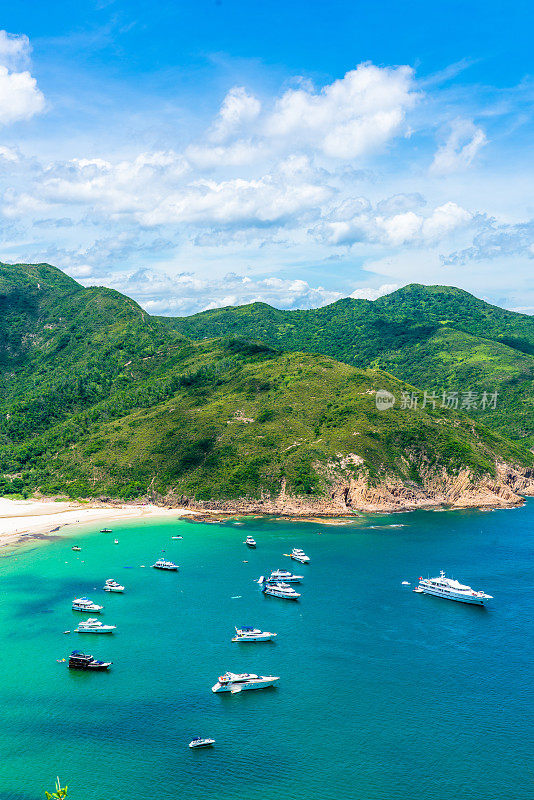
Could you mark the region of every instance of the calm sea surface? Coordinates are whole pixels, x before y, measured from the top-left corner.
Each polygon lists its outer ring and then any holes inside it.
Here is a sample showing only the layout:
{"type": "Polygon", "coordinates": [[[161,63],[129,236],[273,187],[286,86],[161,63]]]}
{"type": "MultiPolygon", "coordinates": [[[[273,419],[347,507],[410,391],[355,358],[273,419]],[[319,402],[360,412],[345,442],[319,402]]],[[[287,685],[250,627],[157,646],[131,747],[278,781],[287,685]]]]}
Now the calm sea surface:
{"type": "Polygon", "coordinates": [[[114,524],[112,534],[95,533],[95,526],[80,528],[76,538],[34,544],[0,557],[0,799],[33,800],[52,787],[57,774],[70,785],[69,800],[243,800],[275,796],[290,800],[393,800],[397,798],[523,800],[532,799],[533,704],[534,505],[532,501],[521,509],[495,512],[421,512],[356,518],[350,525],[334,526],[263,519],[212,525],[170,520],[114,524]],[[411,593],[419,575],[436,575],[440,569],[496,597],[492,611],[411,593]],[[275,567],[296,567],[283,553],[299,545],[312,557],[311,565],[293,569],[305,575],[298,604],[263,596],[253,579],[275,567]],[[72,597],[85,594],[106,605],[101,619],[119,626],[113,636],[64,635],[83,615],[70,611],[72,597]],[[213,695],[210,688],[225,670],[280,675],[279,688],[232,695],[213,695]],[[114,662],[109,674],[75,673],[56,661],[77,647],[114,662]],[[230,643],[234,625],[250,624],[279,633],[275,643],[241,645],[230,643]],[[181,566],[178,574],[157,572],[148,567],[163,551],[181,566]],[[190,751],[187,745],[194,734],[217,739],[212,751],[190,751]],[[99,589],[109,576],[127,585],[125,595],[108,595],[99,589]],[[258,540],[257,551],[249,551],[242,543],[248,532],[258,540]],[[78,554],[70,550],[75,541],[83,548],[78,554]]]}

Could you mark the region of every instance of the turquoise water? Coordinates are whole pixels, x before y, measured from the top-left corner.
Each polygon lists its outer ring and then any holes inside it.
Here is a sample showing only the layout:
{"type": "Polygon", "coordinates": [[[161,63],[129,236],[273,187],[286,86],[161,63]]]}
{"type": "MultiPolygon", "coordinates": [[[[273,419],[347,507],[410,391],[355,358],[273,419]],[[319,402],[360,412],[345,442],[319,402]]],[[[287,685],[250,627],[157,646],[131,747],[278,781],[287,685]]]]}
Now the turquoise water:
{"type": "Polygon", "coordinates": [[[344,527],[263,519],[214,525],[170,520],[114,524],[112,536],[81,529],[75,540],[83,550],[74,554],[71,538],[35,545],[0,558],[2,656],[0,690],[0,797],[4,800],[33,800],[53,785],[56,774],[69,783],[71,800],[118,800],[133,796],[151,800],[248,800],[276,795],[291,800],[393,800],[410,797],[503,800],[532,798],[530,763],[533,739],[532,655],[534,502],[520,509],[487,513],[470,511],[363,517],[344,527]],[[496,597],[493,611],[414,594],[400,583],[442,569],[496,597]],[[311,557],[298,604],[263,596],[252,580],[272,568],[293,565],[282,553],[300,545],[311,557]],[[101,618],[119,626],[114,636],[63,635],[83,616],[70,610],[71,597],[86,593],[106,606],[101,618]],[[209,689],[226,669],[280,675],[279,688],[233,695],[214,695],[209,689]],[[78,646],[115,663],[108,674],[75,673],[56,661],[78,646]],[[276,643],[242,645],[230,643],[234,625],[251,624],[278,632],[276,643]],[[182,566],[178,574],[157,572],[148,567],[162,551],[182,566]],[[190,751],[186,744],[196,734],[213,736],[218,742],[212,751],[190,751]],[[125,595],[108,595],[98,589],[111,576],[127,586],[125,595]],[[248,531],[259,541],[257,551],[249,551],[242,543],[248,531]]]}

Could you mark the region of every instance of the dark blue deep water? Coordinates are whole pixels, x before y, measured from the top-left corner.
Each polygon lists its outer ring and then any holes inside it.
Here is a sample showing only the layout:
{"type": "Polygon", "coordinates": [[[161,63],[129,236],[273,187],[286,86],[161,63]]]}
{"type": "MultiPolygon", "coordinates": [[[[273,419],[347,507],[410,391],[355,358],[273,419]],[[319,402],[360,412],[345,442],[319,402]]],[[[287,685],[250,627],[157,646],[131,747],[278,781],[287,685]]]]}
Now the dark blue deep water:
{"type": "Polygon", "coordinates": [[[32,545],[0,557],[0,678],[0,797],[4,800],[35,800],[53,785],[56,775],[69,784],[69,800],[245,800],[275,796],[290,800],[395,800],[399,798],[513,800],[532,799],[533,703],[534,501],[519,510],[488,512],[419,512],[390,516],[364,516],[339,526],[265,519],[207,525],[171,520],[113,524],[114,535],[96,533],[87,526],[76,533],[82,552],[72,553],[72,538],[32,545]],[[298,604],[264,597],[252,580],[272,568],[294,566],[284,555],[295,545],[311,555],[298,604]],[[418,575],[437,575],[440,569],[496,597],[491,611],[412,593],[418,575]],[[72,596],[86,593],[106,605],[102,618],[119,626],[112,637],[63,635],[82,616],[69,610],[72,596]],[[280,675],[279,688],[233,695],[214,695],[210,690],[218,675],[227,670],[280,675]],[[56,660],[80,646],[115,663],[110,674],[73,673],[56,660]],[[279,633],[275,644],[232,645],[233,625],[252,624],[279,633]],[[177,575],[147,568],[163,550],[182,567],[177,575]],[[190,751],[186,744],[198,733],[218,740],[213,751],[190,751]],[[98,589],[109,576],[126,583],[125,595],[107,595],[98,589]],[[256,552],[241,543],[249,531],[259,541],[256,552]]]}

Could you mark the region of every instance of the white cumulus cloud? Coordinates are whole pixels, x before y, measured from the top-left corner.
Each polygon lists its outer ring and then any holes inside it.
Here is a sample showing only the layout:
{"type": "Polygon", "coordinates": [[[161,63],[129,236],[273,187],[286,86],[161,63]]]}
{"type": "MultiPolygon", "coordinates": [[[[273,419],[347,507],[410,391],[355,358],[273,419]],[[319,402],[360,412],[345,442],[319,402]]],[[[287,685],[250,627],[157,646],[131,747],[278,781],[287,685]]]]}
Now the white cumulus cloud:
{"type": "Polygon", "coordinates": [[[274,110],[265,121],[265,134],[273,138],[284,138],[291,142],[308,143],[329,157],[349,160],[377,150],[392,138],[400,133],[408,109],[412,107],[418,96],[415,88],[413,71],[410,67],[382,68],[365,62],[331,84],[325,86],[317,92],[305,86],[287,91],[277,100],[274,110]]]}
{"type": "Polygon", "coordinates": [[[20,70],[28,63],[31,50],[28,36],[10,34],[1,29],[0,34],[0,125],[7,125],[17,121],[29,119],[43,110],[45,105],[44,96],[37,86],[37,82],[28,70],[20,70]]]}

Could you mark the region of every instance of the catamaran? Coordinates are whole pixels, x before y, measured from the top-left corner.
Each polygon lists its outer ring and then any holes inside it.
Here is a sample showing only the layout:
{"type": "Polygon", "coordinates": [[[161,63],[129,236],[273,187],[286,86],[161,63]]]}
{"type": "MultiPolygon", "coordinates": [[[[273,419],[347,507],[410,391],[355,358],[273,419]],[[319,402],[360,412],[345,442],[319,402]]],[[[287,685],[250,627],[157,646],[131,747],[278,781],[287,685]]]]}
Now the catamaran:
{"type": "Polygon", "coordinates": [[[217,693],[226,692],[237,693],[246,690],[259,689],[273,686],[280,677],[268,676],[259,676],[255,674],[236,674],[228,672],[219,677],[217,682],[212,688],[212,692],[217,693]]]}
{"type": "Polygon", "coordinates": [[[420,576],[418,586],[413,590],[417,593],[422,593],[429,594],[447,599],[470,604],[481,605],[485,605],[488,601],[494,598],[482,591],[475,591],[469,586],[463,585],[456,580],[446,577],[444,571],[440,571],[440,577],[424,579],[420,576]]]}

